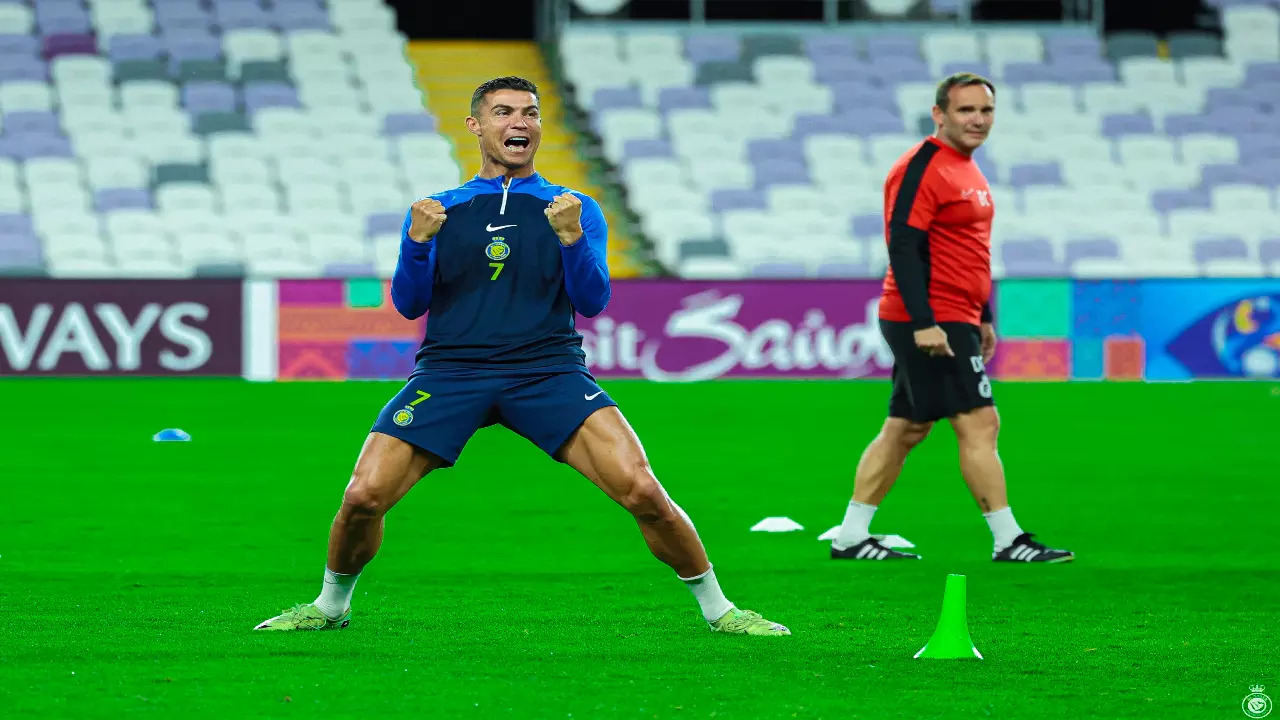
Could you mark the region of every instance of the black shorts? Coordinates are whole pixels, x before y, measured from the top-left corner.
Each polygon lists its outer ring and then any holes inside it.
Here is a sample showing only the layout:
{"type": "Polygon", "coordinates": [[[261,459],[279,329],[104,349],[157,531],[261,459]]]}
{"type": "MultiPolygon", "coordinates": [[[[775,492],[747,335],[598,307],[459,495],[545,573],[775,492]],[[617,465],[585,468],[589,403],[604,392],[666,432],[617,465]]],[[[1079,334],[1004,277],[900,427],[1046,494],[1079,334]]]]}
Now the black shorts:
{"type": "Polygon", "coordinates": [[[908,323],[880,320],[881,332],[895,358],[892,374],[892,390],[889,406],[889,416],[919,422],[930,422],[994,404],[991,386],[982,357],[979,327],[965,323],[942,322],[938,325],[944,330],[955,356],[931,356],[915,344],[913,327],[908,323]]]}

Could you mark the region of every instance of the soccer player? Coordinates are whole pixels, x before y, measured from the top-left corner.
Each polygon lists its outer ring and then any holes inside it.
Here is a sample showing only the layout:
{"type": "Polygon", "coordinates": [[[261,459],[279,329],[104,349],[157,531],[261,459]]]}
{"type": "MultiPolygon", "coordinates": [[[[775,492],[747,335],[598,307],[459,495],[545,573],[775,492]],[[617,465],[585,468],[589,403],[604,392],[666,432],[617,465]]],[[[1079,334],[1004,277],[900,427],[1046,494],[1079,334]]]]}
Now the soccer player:
{"type": "Polygon", "coordinates": [[[711,631],[764,636],[790,635],[788,628],[735,605],[725,598],[694,525],[654,476],[642,445],[615,403],[588,372],[574,315],[599,315],[610,298],[606,221],[595,199],[550,182],[535,171],[534,160],[542,135],[537,86],[523,78],[504,77],[485,82],[474,93],[466,126],[478,139],[483,168],[470,182],[415,202],[406,215],[391,292],[395,308],[409,320],[428,314],[425,337],[408,381],[382,410],[365,441],[331,529],[321,592],[312,603],[297,605],[257,625],[258,630],[315,630],[347,627],[356,580],[381,546],[385,515],[424,475],[453,465],[475,430],[499,423],[529,440],[551,457],[574,468],[632,514],[650,551],[677,574],[692,592],[711,631]]]}
{"type": "Polygon", "coordinates": [[[889,259],[879,310],[880,329],[894,357],[888,417],[877,437],[867,446],[856,468],[853,496],[830,552],[832,558],[868,560],[920,559],[916,554],[890,549],[868,531],[874,514],[899,475],[909,452],[926,438],[936,421],[947,418],[958,439],[960,472],[994,534],[992,560],[1000,562],[1065,562],[1075,558],[1072,552],[1046,547],[1020,528],[1008,503],[1005,477],[997,449],[999,420],[985,367],[995,353],[996,340],[989,303],[991,287],[990,234],[995,208],[988,183],[971,155],[987,138],[994,120],[995,89],[990,80],[962,72],[939,83],[932,113],[937,132],[911,148],[891,168],[884,186],[886,231],[889,259]]]}

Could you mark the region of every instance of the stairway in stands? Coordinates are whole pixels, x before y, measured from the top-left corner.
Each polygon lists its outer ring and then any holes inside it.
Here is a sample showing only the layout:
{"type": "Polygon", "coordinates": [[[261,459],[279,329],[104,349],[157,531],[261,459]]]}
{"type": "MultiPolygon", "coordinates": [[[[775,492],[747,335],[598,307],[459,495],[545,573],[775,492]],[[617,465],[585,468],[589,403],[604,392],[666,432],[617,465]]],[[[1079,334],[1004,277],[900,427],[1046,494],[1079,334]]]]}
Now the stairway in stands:
{"type": "MultiPolygon", "coordinates": [[[[481,168],[476,139],[464,126],[472,94],[479,84],[494,77],[517,75],[532,80],[539,88],[543,133],[542,142],[535,161],[538,172],[552,182],[572,188],[600,200],[601,190],[590,178],[589,168],[575,148],[576,138],[566,122],[558,87],[553,83],[539,48],[534,42],[511,41],[418,41],[409,44],[409,57],[415,68],[418,83],[427,97],[428,108],[438,119],[442,133],[453,142],[457,159],[467,179],[481,168]]],[[[610,268],[615,277],[635,275],[639,269],[627,251],[633,245],[607,207],[603,208],[610,227],[610,268]]]]}

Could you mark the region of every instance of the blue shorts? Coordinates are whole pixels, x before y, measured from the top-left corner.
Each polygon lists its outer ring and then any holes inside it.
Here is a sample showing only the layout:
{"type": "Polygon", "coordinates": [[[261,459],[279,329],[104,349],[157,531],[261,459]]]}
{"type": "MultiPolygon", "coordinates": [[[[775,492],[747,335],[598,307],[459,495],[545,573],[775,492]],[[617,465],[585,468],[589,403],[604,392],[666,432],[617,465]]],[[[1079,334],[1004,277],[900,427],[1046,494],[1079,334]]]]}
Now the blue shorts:
{"type": "Polygon", "coordinates": [[[513,370],[469,369],[429,369],[415,372],[401,390],[381,411],[371,430],[397,438],[440,457],[449,467],[456,462],[466,443],[477,430],[499,424],[526,438],[558,461],[557,452],[589,415],[602,408],[616,405],[585,368],[536,368],[513,370]]]}

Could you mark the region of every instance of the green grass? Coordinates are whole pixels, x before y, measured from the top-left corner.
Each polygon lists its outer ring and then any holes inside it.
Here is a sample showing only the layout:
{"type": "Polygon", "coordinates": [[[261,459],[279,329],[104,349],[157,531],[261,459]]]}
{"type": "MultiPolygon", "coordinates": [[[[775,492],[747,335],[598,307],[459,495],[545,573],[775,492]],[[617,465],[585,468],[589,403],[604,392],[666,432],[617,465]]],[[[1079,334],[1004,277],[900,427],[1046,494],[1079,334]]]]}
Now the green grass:
{"type": "Polygon", "coordinates": [[[397,384],[251,384],[236,381],[8,380],[0,384],[4,404],[0,539],[0,704],[10,716],[595,718],[1236,718],[1250,683],[1277,688],[1277,440],[1280,388],[1266,384],[1005,384],[998,386],[1011,502],[1023,527],[1080,556],[1070,565],[1008,567],[989,563],[990,534],[955,469],[955,439],[942,427],[912,459],[872,527],[914,540],[925,560],[908,564],[833,563],[816,537],[841,519],[858,454],[881,422],[887,389],[882,383],[720,383],[692,386],[606,383],[642,436],[661,480],[698,525],[729,598],[792,627],[791,638],[726,637],[709,634],[688,591],[647,552],[630,518],[584,480],[501,428],[478,433],[455,469],[430,475],[389,516],[384,548],[360,580],[351,628],[331,633],[255,635],[252,625],[319,590],[328,526],[366,430],[397,384]],[[969,627],[984,661],[913,661],[934,628],[947,573],[967,574],[969,627]],[[793,534],[749,533],[749,526],[768,515],[787,515],[806,527],[793,534]],[[192,443],[154,444],[150,435],[173,425],[192,432],[192,443]]]}

